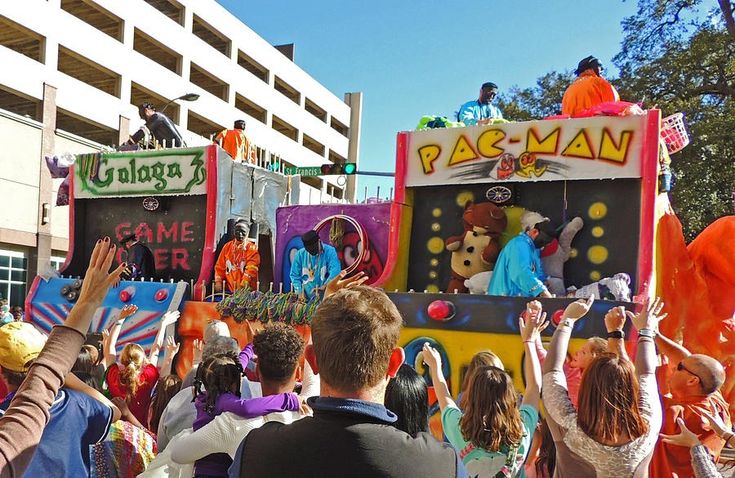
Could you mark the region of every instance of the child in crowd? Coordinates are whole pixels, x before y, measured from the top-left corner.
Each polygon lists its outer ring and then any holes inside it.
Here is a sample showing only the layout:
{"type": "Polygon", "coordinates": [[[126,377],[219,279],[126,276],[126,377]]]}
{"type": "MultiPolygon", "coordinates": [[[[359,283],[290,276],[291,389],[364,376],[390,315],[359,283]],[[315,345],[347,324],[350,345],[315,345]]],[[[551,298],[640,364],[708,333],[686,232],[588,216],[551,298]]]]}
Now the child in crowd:
{"type": "Polygon", "coordinates": [[[479,366],[472,375],[466,395],[466,407],[462,412],[450,397],[448,387],[441,370],[441,358],[438,352],[427,344],[423,348],[423,359],[430,371],[441,410],[444,433],[463,461],[470,476],[492,477],[499,473],[511,477],[518,476],[521,472],[538,419],[541,373],[538,358],[534,352],[536,336],[548,325],[545,313],[528,316],[526,321],[519,317],[519,326],[525,349],[525,362],[524,371],[527,385],[521,406],[511,377],[503,370],[494,366],[479,366]]]}
{"type": "MultiPolygon", "coordinates": [[[[239,357],[233,354],[215,354],[203,362],[198,368],[194,383],[195,404],[197,413],[193,425],[194,432],[201,428],[223,412],[231,412],[246,418],[253,418],[276,412],[301,410],[300,398],[294,393],[284,393],[258,398],[240,399],[241,378],[243,374],[243,368],[253,356],[253,347],[252,342],[244,348],[239,357]]],[[[227,453],[214,453],[195,462],[195,476],[202,475],[209,477],[227,477],[227,470],[233,461],[227,453]]]]}
{"type": "Polygon", "coordinates": [[[161,415],[171,399],[175,395],[180,391],[182,383],[181,378],[174,374],[169,374],[159,379],[154,391],[154,396],[151,403],[148,415],[149,420],[147,428],[155,433],[158,428],[161,415]]]}
{"type": "Polygon", "coordinates": [[[148,423],[148,411],[151,401],[151,392],[159,377],[158,369],[149,362],[142,347],[137,344],[126,344],[120,357],[119,363],[115,363],[108,368],[107,375],[105,380],[111,396],[125,399],[132,413],[141,424],[148,423]]]}
{"type": "Polygon", "coordinates": [[[398,420],[392,425],[414,437],[420,432],[428,432],[429,428],[428,421],[428,388],[424,378],[417,373],[412,367],[404,363],[399,369],[395,377],[390,380],[387,386],[385,394],[385,407],[398,415],[398,420]]]}
{"type": "Polygon", "coordinates": [[[504,370],[504,365],[498,356],[493,352],[489,350],[485,350],[476,353],[472,358],[465,372],[460,392],[458,396],[458,404],[460,409],[464,409],[466,405],[465,394],[469,386],[472,377],[476,369],[485,366],[492,366],[504,370]]]}

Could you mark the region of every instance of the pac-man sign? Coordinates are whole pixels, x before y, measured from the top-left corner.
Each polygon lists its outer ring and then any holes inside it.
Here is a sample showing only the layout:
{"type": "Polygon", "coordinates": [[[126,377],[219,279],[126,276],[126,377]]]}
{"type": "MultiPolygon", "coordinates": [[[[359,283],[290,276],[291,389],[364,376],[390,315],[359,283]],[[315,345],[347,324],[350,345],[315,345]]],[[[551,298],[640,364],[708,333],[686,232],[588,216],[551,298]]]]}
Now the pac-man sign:
{"type": "Polygon", "coordinates": [[[643,144],[646,116],[610,117],[524,122],[460,128],[436,129],[408,133],[407,186],[515,181],[562,180],[640,177],[640,158],[643,144]]]}

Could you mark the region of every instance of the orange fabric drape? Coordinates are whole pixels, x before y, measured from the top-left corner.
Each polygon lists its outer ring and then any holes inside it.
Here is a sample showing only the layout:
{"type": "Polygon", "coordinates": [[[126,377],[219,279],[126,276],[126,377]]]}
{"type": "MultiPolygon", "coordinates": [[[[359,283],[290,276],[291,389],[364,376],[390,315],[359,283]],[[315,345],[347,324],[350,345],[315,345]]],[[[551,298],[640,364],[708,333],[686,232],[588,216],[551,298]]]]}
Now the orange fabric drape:
{"type": "Polygon", "coordinates": [[[601,103],[619,101],[620,99],[616,90],[608,81],[598,76],[591,70],[586,70],[568,87],[564,94],[562,102],[562,114],[574,116],[581,112],[601,103]]]}

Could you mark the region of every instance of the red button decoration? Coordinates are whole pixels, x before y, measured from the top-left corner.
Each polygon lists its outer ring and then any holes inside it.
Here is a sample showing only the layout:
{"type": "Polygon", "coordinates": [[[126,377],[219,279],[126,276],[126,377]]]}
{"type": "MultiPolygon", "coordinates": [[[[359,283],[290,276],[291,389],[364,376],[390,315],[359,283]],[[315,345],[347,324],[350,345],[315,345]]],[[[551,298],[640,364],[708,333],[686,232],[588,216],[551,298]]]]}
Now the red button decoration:
{"type": "Polygon", "coordinates": [[[449,301],[440,300],[436,300],[431,302],[427,308],[427,313],[432,320],[441,321],[447,321],[454,317],[455,311],[455,307],[453,303],[449,301]]]}
{"type": "Polygon", "coordinates": [[[160,289],[155,293],[154,298],[157,302],[161,302],[165,301],[168,297],[168,290],[164,289],[160,289]]]}

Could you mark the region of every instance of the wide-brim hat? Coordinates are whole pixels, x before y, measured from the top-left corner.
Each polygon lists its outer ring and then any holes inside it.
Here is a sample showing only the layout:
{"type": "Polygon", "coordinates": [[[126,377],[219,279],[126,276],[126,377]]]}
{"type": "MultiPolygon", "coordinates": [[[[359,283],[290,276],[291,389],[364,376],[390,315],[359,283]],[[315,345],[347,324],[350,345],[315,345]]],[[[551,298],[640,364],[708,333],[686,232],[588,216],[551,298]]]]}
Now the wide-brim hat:
{"type": "Polygon", "coordinates": [[[131,233],[126,235],[125,235],[121,238],[119,242],[120,244],[124,244],[129,241],[133,241],[137,240],[137,236],[135,233],[131,233]]]}
{"type": "Polygon", "coordinates": [[[305,247],[317,244],[319,242],[320,238],[318,234],[315,230],[312,230],[308,231],[302,235],[302,240],[305,247]]]}

